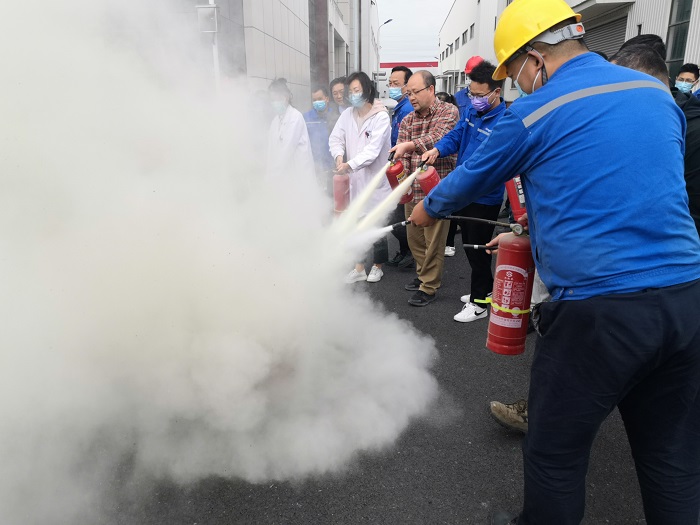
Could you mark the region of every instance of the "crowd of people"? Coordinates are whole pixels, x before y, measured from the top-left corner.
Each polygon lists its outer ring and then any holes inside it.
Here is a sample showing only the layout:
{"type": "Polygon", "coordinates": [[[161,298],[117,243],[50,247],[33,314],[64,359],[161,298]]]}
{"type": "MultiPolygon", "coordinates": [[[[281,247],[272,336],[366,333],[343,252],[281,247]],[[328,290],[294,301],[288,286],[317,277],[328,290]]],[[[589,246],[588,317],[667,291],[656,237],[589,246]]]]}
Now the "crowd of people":
{"type": "MultiPolygon", "coordinates": [[[[402,66],[393,69],[388,81],[389,95],[397,103],[391,116],[366,73],[359,72],[312,89],[313,111],[295,115],[276,81],[270,88],[278,114],[271,126],[270,140],[290,136],[290,162],[304,163],[312,155],[318,181],[327,188],[334,173],[350,175],[351,198],[357,196],[393,153],[411,174],[422,163],[433,165],[442,180],[427,196],[414,181],[411,201],[394,209],[389,222],[411,219],[405,229],[394,231],[400,250],[389,260],[386,238],[375,243],[369,274],[360,260],[346,278],[346,283],[381,281],[384,265],[415,269],[416,277],[404,287],[413,293],[408,304],[421,307],[433,302],[441,285],[445,257],[454,255],[456,227],[460,228],[463,244],[497,245],[493,227],[468,218],[495,220],[504,207],[504,183],[518,175],[523,182],[533,257],[548,301],[536,301],[531,315],[537,341],[527,398],[510,404],[492,403],[492,412],[503,423],[524,432],[524,506],[519,514],[494,514],[493,524],[579,524],[584,517],[585,479],[591,446],[600,425],[616,406],[622,415],[637,469],[647,524],[696,524],[700,510],[700,325],[694,316],[700,305],[700,74],[697,64],[684,64],[670,80],[663,39],[653,34],[630,38],[612,58],[588,50],[581,18],[562,0],[520,0],[507,6],[498,23],[494,37],[497,65],[475,56],[466,63],[467,87],[455,94],[437,93],[434,75],[402,66]],[[503,80],[510,77],[521,96],[510,105],[503,100],[503,80]],[[294,133],[280,133],[286,120],[294,133]],[[466,218],[456,221],[439,220],[454,215],[466,218]]],[[[456,321],[470,322],[489,317],[484,303],[493,286],[491,253],[465,249],[472,278],[456,321]]],[[[376,190],[366,212],[391,191],[384,182],[376,190]]]]}

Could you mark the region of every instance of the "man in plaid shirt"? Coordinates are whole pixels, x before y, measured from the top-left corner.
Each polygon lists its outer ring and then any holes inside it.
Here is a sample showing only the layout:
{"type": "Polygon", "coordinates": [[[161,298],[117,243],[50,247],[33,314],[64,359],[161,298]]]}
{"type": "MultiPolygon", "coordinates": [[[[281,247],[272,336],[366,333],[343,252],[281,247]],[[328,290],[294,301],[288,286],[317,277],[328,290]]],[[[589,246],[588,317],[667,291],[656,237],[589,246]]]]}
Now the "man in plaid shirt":
{"type": "MultiPolygon", "coordinates": [[[[432,149],[443,136],[453,129],[459,120],[458,107],[441,101],[435,97],[435,78],[429,71],[417,71],[408,81],[406,93],[415,111],[406,116],[400,124],[397,145],[391,150],[396,152],[395,158],[402,161],[408,173],[413,173],[419,166],[423,153],[432,149]]],[[[438,221],[431,226],[423,228],[407,224],[408,243],[416,263],[417,278],[405,286],[407,290],[416,292],[408,303],[415,306],[424,306],[435,300],[437,289],[441,286],[444,258],[444,252],[449,226],[449,221],[438,221]]],[[[455,168],[456,156],[451,155],[444,158],[439,158],[434,165],[441,179],[448,175],[455,168]]],[[[405,217],[409,218],[415,205],[425,197],[417,181],[413,182],[413,201],[405,205],[405,217]]]]}

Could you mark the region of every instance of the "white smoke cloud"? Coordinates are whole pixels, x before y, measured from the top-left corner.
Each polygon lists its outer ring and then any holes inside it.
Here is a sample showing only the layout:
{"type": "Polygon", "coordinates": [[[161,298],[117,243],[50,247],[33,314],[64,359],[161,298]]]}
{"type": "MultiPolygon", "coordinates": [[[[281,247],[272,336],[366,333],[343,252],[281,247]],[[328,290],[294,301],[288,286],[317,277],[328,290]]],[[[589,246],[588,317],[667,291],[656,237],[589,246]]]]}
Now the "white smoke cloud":
{"type": "Polygon", "coordinates": [[[262,181],[262,149],[268,123],[253,114],[244,78],[227,83],[220,101],[211,98],[211,70],[196,61],[197,35],[179,24],[180,15],[142,3],[77,0],[42,5],[15,2],[3,7],[0,53],[4,82],[0,104],[0,451],[0,524],[92,523],[116,465],[130,457],[135,478],[167,477],[185,483],[210,475],[239,477],[254,482],[295,478],[341,470],[360,452],[387,448],[414,417],[424,414],[437,395],[437,384],[429,371],[435,352],[432,341],[360,294],[352,293],[340,283],[353,257],[337,248],[346,244],[320,223],[318,211],[330,206],[317,194],[298,195],[292,173],[272,186],[262,181]]]}

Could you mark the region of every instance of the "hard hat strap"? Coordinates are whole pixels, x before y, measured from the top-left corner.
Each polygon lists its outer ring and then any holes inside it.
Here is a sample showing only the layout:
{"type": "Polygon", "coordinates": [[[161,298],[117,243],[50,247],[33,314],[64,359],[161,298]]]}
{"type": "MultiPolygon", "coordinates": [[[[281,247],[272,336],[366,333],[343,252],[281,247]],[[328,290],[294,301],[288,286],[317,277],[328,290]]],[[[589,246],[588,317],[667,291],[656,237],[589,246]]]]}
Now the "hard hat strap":
{"type": "Polygon", "coordinates": [[[530,41],[529,43],[540,42],[545,43],[550,45],[554,45],[566,40],[581,39],[585,34],[585,30],[582,23],[577,23],[573,24],[570,24],[560,29],[554,30],[548,29],[530,41]]]}

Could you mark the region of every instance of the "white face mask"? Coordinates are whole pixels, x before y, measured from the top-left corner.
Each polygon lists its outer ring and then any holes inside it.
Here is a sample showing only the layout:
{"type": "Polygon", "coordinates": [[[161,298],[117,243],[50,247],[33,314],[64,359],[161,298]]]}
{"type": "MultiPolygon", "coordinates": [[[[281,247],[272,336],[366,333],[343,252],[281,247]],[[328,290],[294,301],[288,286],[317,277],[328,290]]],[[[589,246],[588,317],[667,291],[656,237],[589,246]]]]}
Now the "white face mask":
{"type": "MultiPolygon", "coordinates": [[[[514,80],[514,83],[519,92],[519,93],[523,93],[526,94],[522,89],[518,81],[520,75],[525,65],[529,59],[529,55],[528,55],[522,65],[519,71],[514,80]]],[[[534,83],[533,86],[534,88],[534,83]]]]}

